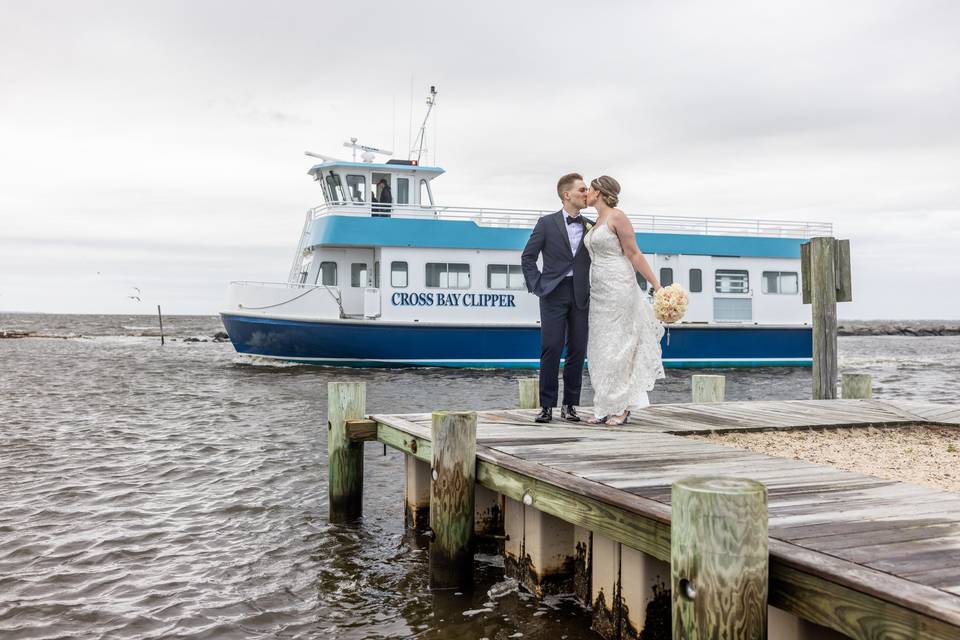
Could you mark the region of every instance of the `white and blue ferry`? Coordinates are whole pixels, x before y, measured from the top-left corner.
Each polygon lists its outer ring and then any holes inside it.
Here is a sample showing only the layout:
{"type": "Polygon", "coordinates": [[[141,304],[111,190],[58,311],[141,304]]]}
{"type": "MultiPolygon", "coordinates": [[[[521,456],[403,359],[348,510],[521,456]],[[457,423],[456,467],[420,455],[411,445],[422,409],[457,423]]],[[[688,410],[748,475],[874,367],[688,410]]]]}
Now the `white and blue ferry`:
{"type": "MultiPolygon", "coordinates": [[[[538,367],[540,349],[538,299],[525,290],[519,256],[537,219],[553,210],[497,209],[441,206],[434,198],[434,183],[444,169],[401,160],[378,163],[368,148],[360,163],[311,154],[324,160],[309,169],[325,202],[309,210],[288,279],[282,282],[231,282],[222,321],[238,353],[310,364],[373,367],[439,366],[458,367],[538,367]],[[388,204],[382,194],[386,184],[392,194],[388,204]]],[[[831,224],[725,218],[631,215],[640,245],[664,286],[677,281],[691,293],[686,317],[672,328],[663,343],[664,364],[670,367],[807,366],[811,364],[811,316],[800,295],[800,245],[809,237],[832,234],[831,224]]],[[[638,286],[647,289],[647,283],[638,277],[638,286]]]]}

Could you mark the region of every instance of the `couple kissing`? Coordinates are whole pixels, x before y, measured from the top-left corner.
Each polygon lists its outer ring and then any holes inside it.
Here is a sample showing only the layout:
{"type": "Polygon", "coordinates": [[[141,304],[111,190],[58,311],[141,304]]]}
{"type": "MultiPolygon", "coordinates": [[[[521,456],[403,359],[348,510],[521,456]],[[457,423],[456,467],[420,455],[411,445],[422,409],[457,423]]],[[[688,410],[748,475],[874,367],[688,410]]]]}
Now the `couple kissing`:
{"type": "Polygon", "coordinates": [[[621,425],[629,419],[630,411],[649,405],[648,394],[656,380],[664,377],[660,343],[664,330],[637,283],[636,273],[640,273],[656,291],[661,285],[637,243],[632,223],[618,207],[620,184],[608,175],[594,178],[587,187],[581,174],[571,173],[560,178],[556,187],[563,209],[539,218],[523,251],[521,262],[527,289],[539,298],[541,337],[539,381],[541,410],[534,420],[541,423],[551,422],[559,394],[558,371],[564,358],[561,418],[573,423],[581,420],[576,408],[580,403],[584,359],[588,361],[594,396],[592,424],[621,425]],[[587,207],[596,208],[596,220],[587,220],[580,212],[587,207]]]}

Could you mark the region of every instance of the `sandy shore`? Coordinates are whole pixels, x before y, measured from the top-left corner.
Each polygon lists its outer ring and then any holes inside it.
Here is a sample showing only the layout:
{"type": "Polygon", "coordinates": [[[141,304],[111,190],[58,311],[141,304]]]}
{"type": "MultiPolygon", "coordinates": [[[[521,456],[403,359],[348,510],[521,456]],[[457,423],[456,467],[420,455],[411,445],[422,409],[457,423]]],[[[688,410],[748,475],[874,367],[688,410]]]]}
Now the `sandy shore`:
{"type": "Polygon", "coordinates": [[[929,486],[960,493],[960,427],[941,427],[917,426],[889,428],[860,428],[753,432],[703,436],[690,436],[706,441],[750,450],[779,457],[798,459],[883,478],[929,486]]]}

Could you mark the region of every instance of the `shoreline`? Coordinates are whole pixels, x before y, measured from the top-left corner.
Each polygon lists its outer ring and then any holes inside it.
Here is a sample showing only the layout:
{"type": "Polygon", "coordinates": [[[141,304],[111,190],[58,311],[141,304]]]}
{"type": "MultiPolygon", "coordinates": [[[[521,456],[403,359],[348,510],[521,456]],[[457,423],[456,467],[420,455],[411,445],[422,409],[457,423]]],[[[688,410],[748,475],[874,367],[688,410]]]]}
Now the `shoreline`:
{"type": "Polygon", "coordinates": [[[869,321],[838,321],[838,336],[882,336],[893,335],[916,336],[943,336],[960,335],[960,321],[937,321],[933,320],[895,321],[873,320],[869,321]]]}

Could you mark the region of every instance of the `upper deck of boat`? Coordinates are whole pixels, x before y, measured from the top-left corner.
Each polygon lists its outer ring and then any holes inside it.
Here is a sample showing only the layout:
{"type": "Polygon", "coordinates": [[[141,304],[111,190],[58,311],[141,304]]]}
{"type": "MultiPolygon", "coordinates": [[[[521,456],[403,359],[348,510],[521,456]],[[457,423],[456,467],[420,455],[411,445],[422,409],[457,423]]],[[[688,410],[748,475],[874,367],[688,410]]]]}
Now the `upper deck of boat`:
{"type": "MultiPolygon", "coordinates": [[[[311,208],[307,213],[308,222],[329,216],[370,217],[388,217],[396,219],[462,221],[472,222],[481,227],[508,228],[532,228],[541,216],[555,212],[559,209],[521,209],[424,205],[382,205],[365,202],[350,203],[328,203],[311,208]],[[388,212],[384,207],[389,206],[388,212]]],[[[833,235],[833,224],[825,222],[797,221],[789,220],[643,214],[627,212],[628,217],[632,222],[637,233],[735,236],[785,238],[807,238],[833,235]]]]}

